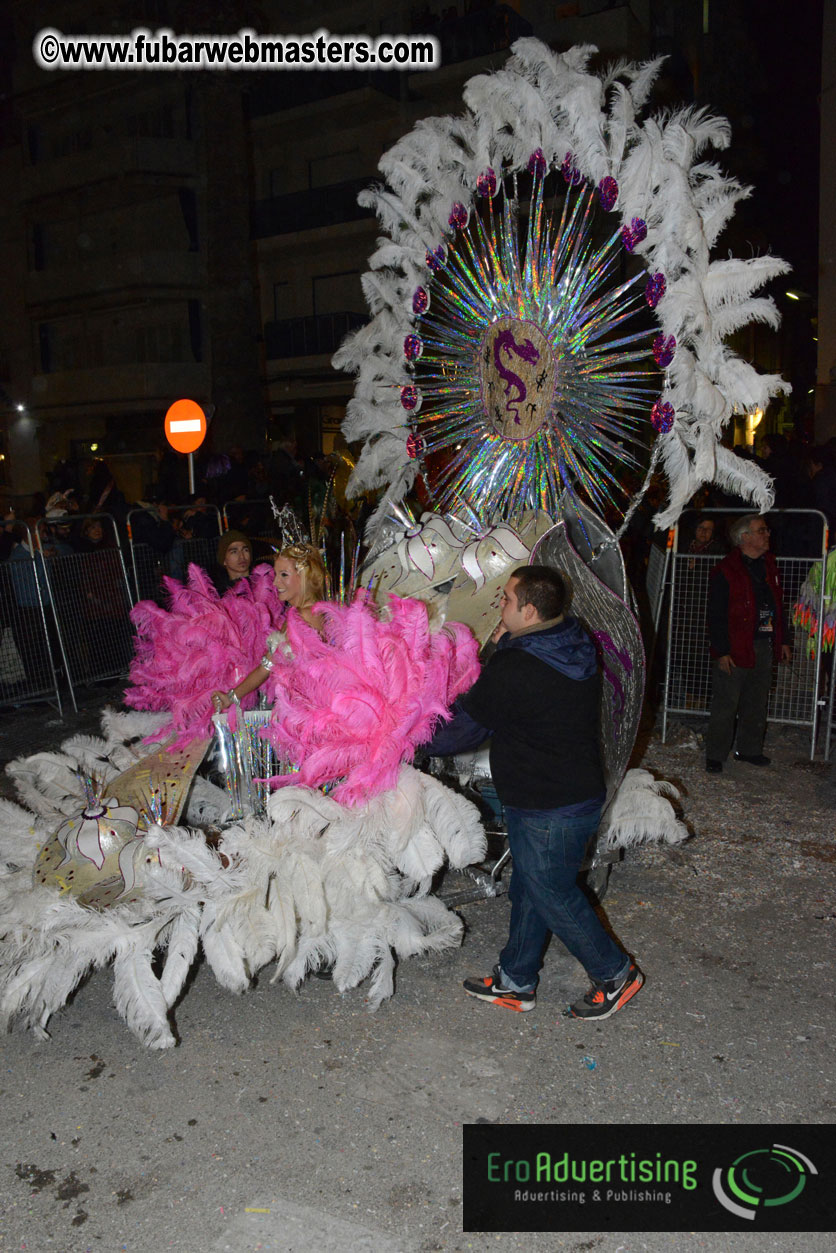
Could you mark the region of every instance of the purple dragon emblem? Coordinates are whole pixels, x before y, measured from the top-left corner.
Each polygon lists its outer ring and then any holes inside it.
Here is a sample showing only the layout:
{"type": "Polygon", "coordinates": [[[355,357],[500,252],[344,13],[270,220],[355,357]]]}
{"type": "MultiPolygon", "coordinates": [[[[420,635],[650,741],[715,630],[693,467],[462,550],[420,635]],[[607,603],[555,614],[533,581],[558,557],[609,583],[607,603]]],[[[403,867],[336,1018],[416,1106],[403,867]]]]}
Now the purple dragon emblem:
{"type": "Polygon", "coordinates": [[[515,339],[512,330],[506,329],[496,336],[493,349],[494,363],[498,373],[503,380],[506,399],[505,412],[513,415],[515,424],[520,425],[518,410],[519,406],[527,397],[527,389],[522,379],[504,364],[501,355],[504,349],[510,359],[513,354],[526,361],[533,362],[539,361],[541,355],[529,338],[519,344],[515,339]],[[515,389],[518,395],[511,395],[515,389]]]}

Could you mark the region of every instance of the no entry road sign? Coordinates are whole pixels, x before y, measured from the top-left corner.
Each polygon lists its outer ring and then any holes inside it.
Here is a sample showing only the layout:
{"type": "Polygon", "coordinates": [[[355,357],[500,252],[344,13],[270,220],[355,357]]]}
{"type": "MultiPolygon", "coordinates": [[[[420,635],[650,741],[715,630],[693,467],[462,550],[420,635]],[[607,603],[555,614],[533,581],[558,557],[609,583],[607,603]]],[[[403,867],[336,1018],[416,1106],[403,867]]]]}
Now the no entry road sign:
{"type": "Polygon", "coordinates": [[[206,416],[200,405],[189,399],[180,399],[173,403],[168,410],[165,417],[165,436],[174,450],[185,454],[194,452],[199,448],[205,438],[207,427],[206,416]]]}

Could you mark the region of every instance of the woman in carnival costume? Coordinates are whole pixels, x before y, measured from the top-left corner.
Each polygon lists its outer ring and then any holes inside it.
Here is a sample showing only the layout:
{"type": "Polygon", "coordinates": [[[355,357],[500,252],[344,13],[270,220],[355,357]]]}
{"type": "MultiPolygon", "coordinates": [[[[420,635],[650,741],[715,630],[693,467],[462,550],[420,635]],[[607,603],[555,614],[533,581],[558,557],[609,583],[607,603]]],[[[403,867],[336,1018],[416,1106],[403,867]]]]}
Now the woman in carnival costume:
{"type": "MultiPolygon", "coordinates": [[[[324,598],[325,580],[325,569],[320,551],[314,545],[306,543],[294,543],[284,547],[274,559],[274,580],[279,601],[296,612],[306,625],[321,635],[324,622],[322,614],[314,612],[314,606],[324,598]]],[[[258,665],[238,684],[227,692],[215,690],[212,695],[213,705],[217,711],[227,710],[236,700],[241,701],[262,686],[273,668],[273,657],[284,638],[284,631],[272,631],[267,639],[265,652],[258,665]]]]}

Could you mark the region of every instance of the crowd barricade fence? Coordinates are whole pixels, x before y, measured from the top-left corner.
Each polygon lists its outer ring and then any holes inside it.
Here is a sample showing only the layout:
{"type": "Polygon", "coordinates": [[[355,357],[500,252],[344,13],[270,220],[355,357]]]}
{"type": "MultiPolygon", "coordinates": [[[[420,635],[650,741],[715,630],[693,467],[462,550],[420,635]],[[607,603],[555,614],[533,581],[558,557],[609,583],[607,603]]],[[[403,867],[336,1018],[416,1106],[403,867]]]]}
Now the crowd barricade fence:
{"type": "Polygon", "coordinates": [[[44,556],[44,575],[55,619],[61,660],[73,707],[77,708],[74,689],[90,683],[119,677],[127,672],[133,650],[129,613],[132,606],[131,590],[117,524],[110,514],[72,515],[71,525],[76,531],[88,522],[101,524],[102,537],[97,546],[86,551],[72,551],[65,533],[71,527],[40,519],[36,534],[38,549],[44,556]]]}
{"type": "MultiPolygon", "coordinates": [[[[141,531],[136,522],[137,516],[149,512],[142,509],[131,509],[127,516],[127,524],[133,601],[152,600],[159,604],[164,604],[165,596],[162,580],[165,575],[184,581],[190,564],[196,564],[210,573],[215,565],[218,540],[222,533],[221,514],[215,505],[201,506],[199,512],[211,518],[211,535],[187,538],[178,537],[166,552],[159,551],[151,544],[136,538],[141,531]]],[[[170,506],[168,516],[195,512],[194,506],[170,506]]]]}
{"type": "Polygon", "coordinates": [[[54,612],[45,572],[45,563],[30,529],[26,526],[25,545],[18,544],[14,551],[15,556],[0,563],[0,706],[54,697],[60,717],[63,713],[58,678],[61,656],[54,612]]]}
{"type": "MultiPolygon", "coordinates": [[[[799,523],[805,536],[808,556],[779,550],[775,553],[783,594],[783,611],[793,655],[791,663],[775,666],[768,708],[768,721],[810,728],[810,759],[814,758],[821,705],[821,632],[827,538],[826,516],[815,510],[773,510],[766,516],[775,531],[777,522],[785,539],[782,548],[791,547],[799,523]],[[816,565],[821,565],[821,594],[817,617],[818,627],[813,649],[807,648],[810,637],[805,629],[793,627],[793,610],[805,581],[816,565]]],[[[710,576],[725,554],[703,555],[685,550],[682,518],[675,528],[670,552],[667,636],[662,714],[662,742],[666,740],[669,715],[708,716],[711,699],[711,661],[709,649],[707,614],[710,576]]],[[[698,516],[732,519],[755,511],[748,509],[701,509],[698,516]]]]}

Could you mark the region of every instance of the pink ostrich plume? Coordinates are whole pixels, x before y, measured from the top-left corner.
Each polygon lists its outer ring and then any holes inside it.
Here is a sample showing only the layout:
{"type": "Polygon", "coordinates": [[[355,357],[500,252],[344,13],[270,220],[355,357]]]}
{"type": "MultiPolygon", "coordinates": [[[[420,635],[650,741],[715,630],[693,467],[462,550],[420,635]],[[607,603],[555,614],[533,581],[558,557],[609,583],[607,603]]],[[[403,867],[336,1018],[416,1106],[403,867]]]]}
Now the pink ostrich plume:
{"type": "Polygon", "coordinates": [[[362,806],[373,796],[394,786],[402,763],[412,759],[416,747],[430,739],[436,722],[449,716],[449,705],[478,677],[477,643],[467,627],[456,623],[431,631],[427,606],[421,601],[390,596],[386,609],[377,609],[360,591],[351,604],[320,603],[315,609],[326,618],[323,640],[293,612],[288,615],[287,636],[291,655],[277,653],[268,684],[274,706],[271,722],[264,732],[286,759],[299,763],[299,772],[270,780],[276,786],[291,783],[315,787],[340,780],[330,795],[347,806],[362,806]]]}
{"type": "MultiPolygon", "coordinates": [[[[149,601],[139,602],[130,614],[136,630],[136,649],[130,672],[130,684],[125,693],[125,703],[136,709],[171,712],[171,721],[148,740],[162,740],[176,732],[172,747],[182,748],[193,740],[213,734],[211,691],[229,689],[247,675],[263,658],[267,636],[283,622],[285,611],[276,593],[272,568],[261,566],[220,596],[205,571],[191,564],[185,586],[170,577],[163,580],[171,602],[168,611],[149,601]]],[[[244,708],[255,706],[257,693],[242,701],[244,708]]]]}

